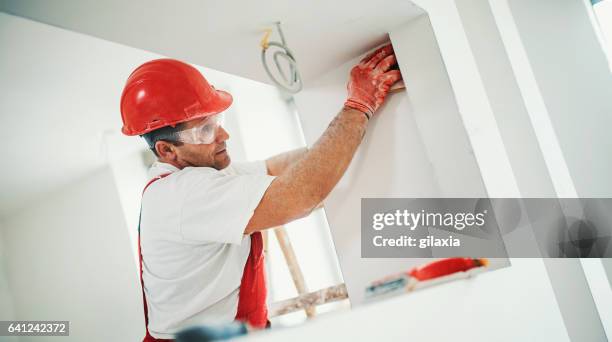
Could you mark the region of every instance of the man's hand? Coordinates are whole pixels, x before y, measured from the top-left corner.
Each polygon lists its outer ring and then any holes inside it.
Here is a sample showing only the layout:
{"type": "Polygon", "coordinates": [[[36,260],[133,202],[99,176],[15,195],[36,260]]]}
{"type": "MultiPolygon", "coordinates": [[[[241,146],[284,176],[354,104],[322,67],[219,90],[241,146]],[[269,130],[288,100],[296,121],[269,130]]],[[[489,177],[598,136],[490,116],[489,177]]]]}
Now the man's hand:
{"type": "Polygon", "coordinates": [[[391,86],[396,82],[402,78],[399,70],[389,70],[397,63],[391,43],[378,49],[361,60],[351,71],[349,81],[347,85],[348,97],[344,106],[358,110],[366,114],[370,118],[383,102],[391,86]]]}

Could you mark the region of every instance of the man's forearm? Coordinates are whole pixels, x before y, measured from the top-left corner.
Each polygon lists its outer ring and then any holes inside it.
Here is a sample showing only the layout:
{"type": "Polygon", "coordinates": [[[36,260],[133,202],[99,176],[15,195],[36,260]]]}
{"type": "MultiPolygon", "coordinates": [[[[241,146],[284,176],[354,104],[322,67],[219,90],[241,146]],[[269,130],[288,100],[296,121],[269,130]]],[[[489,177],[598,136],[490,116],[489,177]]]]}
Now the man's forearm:
{"type": "Polygon", "coordinates": [[[308,150],[306,147],[301,148],[285,152],[272,157],[266,160],[267,173],[272,176],[278,176],[292,164],[298,161],[308,150]]]}
{"type": "Polygon", "coordinates": [[[312,147],[300,158],[295,162],[291,164],[278,176],[271,183],[253,214],[245,230],[246,234],[283,224],[307,215],[326,197],[342,176],[349,164],[364,135],[368,120],[365,114],[354,109],[344,108],[333,120],[323,134],[312,147]]]}
{"type": "Polygon", "coordinates": [[[312,208],[320,203],[329,193],[341,178],[351,161],[365,133],[368,121],[367,117],[362,112],[345,107],[333,120],[323,134],[312,147],[296,162],[289,166],[289,168],[281,175],[291,181],[288,185],[294,189],[295,193],[299,193],[304,200],[308,201],[312,208]]]}

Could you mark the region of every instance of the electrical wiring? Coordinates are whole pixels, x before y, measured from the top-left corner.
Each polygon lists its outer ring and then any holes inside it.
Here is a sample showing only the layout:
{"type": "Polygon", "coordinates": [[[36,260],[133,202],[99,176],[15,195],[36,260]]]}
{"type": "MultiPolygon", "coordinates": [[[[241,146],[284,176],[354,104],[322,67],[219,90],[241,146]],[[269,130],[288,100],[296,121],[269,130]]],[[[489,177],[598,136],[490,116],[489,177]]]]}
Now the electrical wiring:
{"type": "Polygon", "coordinates": [[[293,54],[287,45],[279,22],[275,22],[281,41],[279,42],[269,41],[269,37],[271,33],[271,29],[267,30],[265,35],[260,44],[262,48],[261,56],[261,60],[265,70],[272,82],[279,88],[289,93],[293,94],[299,92],[303,86],[302,79],[299,73],[296,60],[293,54]],[[281,64],[281,58],[287,63],[289,71],[287,76],[287,70],[281,64]],[[275,72],[273,72],[270,63],[270,57],[274,62],[275,72]]]}

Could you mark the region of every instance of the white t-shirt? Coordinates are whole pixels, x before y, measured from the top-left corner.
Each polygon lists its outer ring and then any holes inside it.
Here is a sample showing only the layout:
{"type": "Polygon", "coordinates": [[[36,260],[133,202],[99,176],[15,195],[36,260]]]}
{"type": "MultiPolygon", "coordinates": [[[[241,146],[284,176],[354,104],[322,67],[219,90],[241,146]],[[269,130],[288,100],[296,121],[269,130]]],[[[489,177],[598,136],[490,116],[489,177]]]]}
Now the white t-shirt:
{"type": "Polygon", "coordinates": [[[158,162],[152,165],[148,173],[149,179],[168,172],[172,174],[151,184],[143,195],[140,229],[144,287],[148,305],[149,331],[155,338],[173,338],[173,334],[183,328],[199,324],[214,324],[234,321],[237,309],[239,288],[244,267],[250,251],[250,237],[244,234],[244,230],[263,195],[274,177],[267,175],[265,163],[261,161],[241,164],[232,163],[229,167],[221,171],[207,167],[187,167],[181,170],[169,164],[158,162]]]}

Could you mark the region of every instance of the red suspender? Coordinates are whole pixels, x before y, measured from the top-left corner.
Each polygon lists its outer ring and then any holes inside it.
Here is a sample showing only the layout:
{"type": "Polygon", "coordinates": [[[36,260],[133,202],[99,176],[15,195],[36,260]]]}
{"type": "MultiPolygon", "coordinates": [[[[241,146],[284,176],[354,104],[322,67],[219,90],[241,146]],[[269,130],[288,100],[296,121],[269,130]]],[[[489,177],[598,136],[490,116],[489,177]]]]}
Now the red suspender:
{"type": "Polygon", "coordinates": [[[261,232],[256,232],[251,235],[251,246],[249,255],[246,263],[244,269],[239,292],[239,298],[237,314],[235,318],[236,320],[249,323],[252,326],[258,328],[265,328],[268,324],[268,313],[266,299],[267,293],[265,275],[263,248],[263,240],[261,232]]]}
{"type": "MultiPolygon", "coordinates": [[[[157,339],[150,335],[148,328],[148,310],[146,298],[144,290],[143,273],[143,260],[141,251],[140,228],[140,219],[139,217],[138,234],[138,249],[140,268],[140,273],[139,271],[142,293],[144,309],[144,314],[146,333],[145,337],[143,338],[143,342],[162,341],[175,341],[171,339],[157,339]]],[[[158,180],[170,175],[170,173],[166,173],[158,176],[150,180],[145,186],[143,190],[143,195],[147,188],[153,183],[158,180]]]]}

